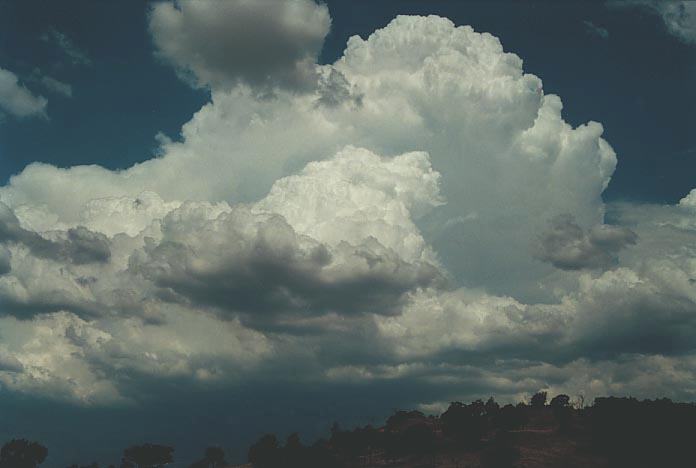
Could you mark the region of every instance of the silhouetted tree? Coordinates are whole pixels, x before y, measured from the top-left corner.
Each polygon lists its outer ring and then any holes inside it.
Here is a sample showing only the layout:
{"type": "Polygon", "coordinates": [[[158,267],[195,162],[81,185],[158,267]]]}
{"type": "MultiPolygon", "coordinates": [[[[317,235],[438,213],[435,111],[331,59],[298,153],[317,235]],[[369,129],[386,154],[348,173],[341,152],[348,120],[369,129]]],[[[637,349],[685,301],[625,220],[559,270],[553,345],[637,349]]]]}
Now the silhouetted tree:
{"type": "Polygon", "coordinates": [[[248,460],[253,464],[255,468],[274,468],[278,465],[280,457],[280,451],[278,441],[275,435],[271,434],[268,434],[263,436],[255,443],[250,447],[248,454],[248,460]]]}
{"type": "Polygon", "coordinates": [[[559,394],[551,399],[550,404],[551,408],[566,408],[570,406],[570,397],[567,395],[563,394],[559,394]]]}
{"type": "Polygon", "coordinates": [[[526,425],[528,420],[528,409],[526,405],[522,405],[514,406],[510,404],[507,404],[500,409],[493,420],[496,427],[502,430],[507,431],[519,429],[526,425]]]}
{"type": "Polygon", "coordinates": [[[411,425],[420,424],[428,418],[420,411],[400,411],[397,411],[387,419],[385,427],[387,431],[394,432],[403,430],[411,425]]]}
{"type": "Polygon", "coordinates": [[[608,456],[612,466],[627,467],[645,467],[649,466],[680,467],[692,466],[696,453],[693,442],[693,429],[696,425],[696,405],[673,403],[670,399],[649,400],[639,401],[633,398],[610,398],[596,398],[593,406],[588,409],[591,423],[591,434],[598,449],[608,456]]]}
{"type": "Polygon", "coordinates": [[[313,446],[308,449],[306,458],[304,462],[303,468],[325,468],[329,467],[334,468],[343,468],[346,464],[336,456],[337,455],[330,449],[326,440],[318,440],[313,446]]]}
{"type": "Polygon", "coordinates": [[[215,446],[211,446],[206,449],[204,455],[202,459],[190,465],[190,468],[218,468],[223,466],[227,464],[225,460],[225,455],[224,451],[221,447],[215,446]]]}
{"type": "Polygon", "coordinates": [[[13,439],[5,444],[0,450],[0,468],[34,468],[43,463],[48,454],[48,449],[37,442],[31,442],[25,439],[13,439]]]}
{"type": "Polygon", "coordinates": [[[485,408],[486,412],[488,416],[495,416],[499,410],[500,408],[499,404],[496,402],[493,396],[492,396],[486,401],[485,408]]]}
{"type": "Polygon", "coordinates": [[[167,446],[147,443],[142,445],[129,447],[123,451],[123,461],[126,463],[130,463],[140,468],[159,468],[173,462],[173,456],[174,448],[167,446]]]}
{"type": "Polygon", "coordinates": [[[435,448],[436,439],[432,427],[426,424],[418,424],[413,426],[408,427],[403,433],[399,435],[399,454],[410,455],[417,455],[421,456],[431,454],[435,448]]]}
{"type": "Polygon", "coordinates": [[[554,416],[558,424],[558,428],[560,432],[565,433],[569,432],[571,428],[572,415],[573,413],[570,404],[570,397],[564,394],[560,394],[551,399],[550,403],[554,416]]]}
{"type": "Polygon", "coordinates": [[[530,404],[533,408],[541,408],[545,406],[546,405],[547,397],[547,392],[545,391],[539,391],[532,396],[530,404]]]}
{"type": "Polygon", "coordinates": [[[468,405],[458,402],[451,403],[449,407],[440,417],[443,427],[443,431],[446,436],[455,438],[466,445],[474,445],[478,443],[485,433],[487,429],[487,417],[484,403],[480,399],[468,405]]]}

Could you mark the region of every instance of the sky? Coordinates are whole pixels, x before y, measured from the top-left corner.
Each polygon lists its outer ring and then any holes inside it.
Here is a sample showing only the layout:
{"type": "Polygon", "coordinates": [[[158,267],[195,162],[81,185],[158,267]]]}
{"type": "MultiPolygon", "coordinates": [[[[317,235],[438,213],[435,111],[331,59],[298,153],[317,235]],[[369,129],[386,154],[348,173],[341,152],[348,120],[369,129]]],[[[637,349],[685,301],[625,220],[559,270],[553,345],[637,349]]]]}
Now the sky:
{"type": "Polygon", "coordinates": [[[511,2],[265,0],[120,2],[0,2],[0,415],[0,438],[28,437],[49,446],[48,468],[88,462],[116,463],[123,447],[144,441],[175,445],[177,466],[186,466],[210,444],[221,444],[234,461],[244,461],[247,446],[263,432],[300,432],[306,443],[326,433],[331,425],[377,424],[396,407],[436,413],[453,401],[494,396],[504,402],[522,401],[538,390],[592,398],[611,394],[696,400],[696,107],[696,3],[680,1],[511,2]]]}

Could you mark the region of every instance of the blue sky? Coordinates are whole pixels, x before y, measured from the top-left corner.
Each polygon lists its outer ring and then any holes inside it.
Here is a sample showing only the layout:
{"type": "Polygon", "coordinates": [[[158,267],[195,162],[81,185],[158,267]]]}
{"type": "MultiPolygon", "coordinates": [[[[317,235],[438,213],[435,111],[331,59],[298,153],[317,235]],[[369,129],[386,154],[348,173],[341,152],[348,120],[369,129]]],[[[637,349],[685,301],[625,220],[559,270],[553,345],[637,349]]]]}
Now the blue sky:
{"type": "Polygon", "coordinates": [[[130,2],[73,0],[65,2],[0,1],[0,388],[0,441],[16,437],[37,439],[49,446],[48,468],[87,462],[116,463],[124,446],[149,441],[176,445],[177,466],[187,466],[209,443],[220,443],[234,461],[244,461],[247,445],[263,432],[300,432],[306,442],[324,434],[335,420],[346,426],[378,422],[396,407],[438,412],[451,400],[495,397],[504,402],[522,401],[538,390],[592,398],[611,394],[696,401],[696,109],[696,10],[692,2],[471,1],[405,0],[360,1],[266,0],[130,2]]]}

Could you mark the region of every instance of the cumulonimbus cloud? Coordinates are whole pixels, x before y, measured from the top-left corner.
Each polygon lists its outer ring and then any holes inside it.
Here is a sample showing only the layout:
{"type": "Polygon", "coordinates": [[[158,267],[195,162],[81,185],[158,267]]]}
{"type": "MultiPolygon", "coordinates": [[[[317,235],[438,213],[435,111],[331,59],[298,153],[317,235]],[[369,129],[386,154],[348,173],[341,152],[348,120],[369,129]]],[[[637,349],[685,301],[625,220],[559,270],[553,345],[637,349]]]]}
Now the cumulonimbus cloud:
{"type": "MultiPolygon", "coordinates": [[[[598,377],[602,369],[619,376],[622,368],[636,369],[638,354],[662,369],[670,382],[670,366],[693,363],[696,346],[692,339],[696,275],[693,194],[674,206],[606,205],[601,198],[616,166],[616,156],[596,121],[574,128],[563,120],[561,98],[544,93],[542,79],[524,72],[521,58],[505,52],[497,38],[439,17],[399,17],[367,38],[351,37],[343,56],[330,65],[311,64],[317,78],[301,92],[286,72],[315,53],[329,25],[325,8],[309,2],[287,3],[323,19],[297,47],[290,69],[238,60],[239,70],[206,55],[192,62],[207,26],[223,45],[245,31],[222,31],[219,18],[237,18],[237,7],[259,14],[250,3],[158,4],[149,21],[159,51],[212,87],[211,100],[182,129],[182,142],[163,142],[159,157],[118,172],[91,165],[64,169],[33,163],[1,189],[4,274],[0,274],[0,337],[16,336],[3,352],[20,363],[12,374],[0,372],[4,386],[14,391],[55,395],[92,404],[138,398],[132,382],[179,379],[192,385],[305,378],[317,382],[404,380],[413,383],[454,382],[512,397],[545,386],[594,394],[609,386],[598,377]],[[590,389],[571,374],[577,369],[600,380],[590,389]],[[260,96],[259,89],[270,86],[274,92],[260,96]]],[[[295,16],[277,12],[262,21],[279,37],[294,32],[295,16]]],[[[626,379],[623,386],[644,392],[663,387],[640,379],[626,379]]]]}

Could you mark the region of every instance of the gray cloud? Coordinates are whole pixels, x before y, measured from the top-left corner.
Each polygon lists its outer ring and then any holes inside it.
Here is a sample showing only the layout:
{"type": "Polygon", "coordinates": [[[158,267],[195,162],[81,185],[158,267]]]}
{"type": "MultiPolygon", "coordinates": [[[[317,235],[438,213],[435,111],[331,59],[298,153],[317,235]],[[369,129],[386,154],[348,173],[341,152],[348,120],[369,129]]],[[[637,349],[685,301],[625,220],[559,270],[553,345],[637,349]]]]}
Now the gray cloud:
{"type": "Polygon", "coordinates": [[[24,370],[22,363],[13,356],[7,353],[0,349],[0,372],[10,372],[14,373],[21,372],[24,370]]]}
{"type": "Polygon", "coordinates": [[[332,66],[330,69],[322,71],[318,84],[319,103],[328,106],[336,106],[343,103],[351,101],[356,105],[361,105],[362,101],[361,95],[354,90],[344,75],[332,66]]]}
{"type": "Polygon", "coordinates": [[[16,75],[10,71],[0,68],[0,110],[6,112],[15,117],[32,117],[30,116],[46,117],[46,111],[47,101],[44,97],[34,95],[25,87],[20,84],[16,75]]]}
{"type": "Polygon", "coordinates": [[[0,245],[0,276],[9,273],[11,270],[11,253],[5,247],[0,245]]]}
{"type": "Polygon", "coordinates": [[[109,261],[111,254],[108,240],[104,234],[92,232],[81,226],[67,230],[65,239],[51,240],[43,237],[37,233],[21,227],[20,222],[10,208],[0,201],[0,243],[11,243],[23,245],[31,251],[36,257],[62,261],[66,260],[77,265],[92,263],[103,263],[109,261]]]}
{"type": "Polygon", "coordinates": [[[541,236],[537,250],[536,255],[540,260],[551,263],[558,268],[566,270],[593,269],[604,269],[616,266],[618,252],[627,245],[635,244],[637,237],[635,233],[625,227],[604,225],[596,226],[586,232],[576,223],[572,215],[560,215],[551,221],[548,230],[541,236]]]}
{"type": "Polygon", "coordinates": [[[174,65],[184,77],[199,87],[208,86],[225,89],[241,83],[266,91],[276,87],[298,90],[305,90],[313,87],[316,80],[315,62],[331,23],[326,5],[317,5],[313,0],[235,0],[223,2],[208,0],[197,1],[181,0],[176,2],[162,2],[153,6],[149,20],[149,28],[159,55],[174,65]]]}

